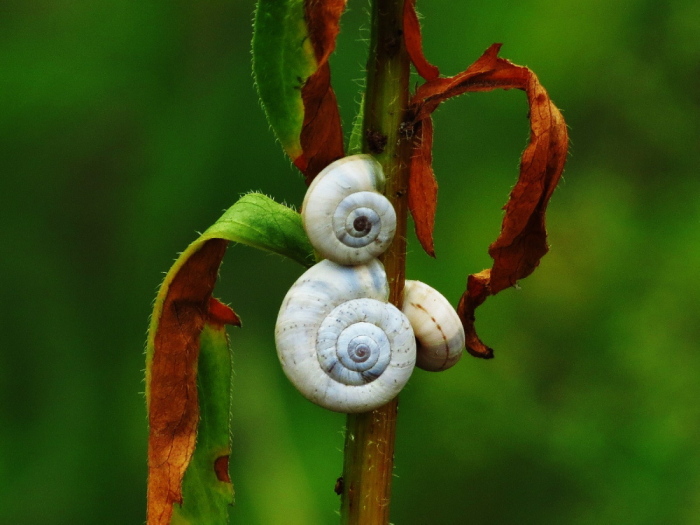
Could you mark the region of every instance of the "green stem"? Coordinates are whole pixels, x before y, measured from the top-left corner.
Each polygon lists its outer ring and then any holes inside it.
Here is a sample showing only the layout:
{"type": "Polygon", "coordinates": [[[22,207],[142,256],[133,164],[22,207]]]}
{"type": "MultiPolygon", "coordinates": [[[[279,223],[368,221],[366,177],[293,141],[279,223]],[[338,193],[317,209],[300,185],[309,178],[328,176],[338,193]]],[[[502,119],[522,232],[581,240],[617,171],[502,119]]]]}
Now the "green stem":
{"type": "MultiPolygon", "coordinates": [[[[400,127],[407,106],[410,65],[403,41],[402,20],[404,0],[374,0],[372,7],[372,25],[365,99],[363,129],[364,135],[363,150],[376,156],[383,166],[387,180],[385,192],[395,209],[397,217],[397,230],[392,245],[382,258],[390,285],[390,302],[400,306],[405,276],[407,208],[408,161],[410,153],[409,143],[400,135],[400,127]]],[[[390,500],[398,399],[398,398],[371,412],[348,415],[346,433],[341,512],[341,523],[345,525],[385,525],[389,523],[390,500]]]]}

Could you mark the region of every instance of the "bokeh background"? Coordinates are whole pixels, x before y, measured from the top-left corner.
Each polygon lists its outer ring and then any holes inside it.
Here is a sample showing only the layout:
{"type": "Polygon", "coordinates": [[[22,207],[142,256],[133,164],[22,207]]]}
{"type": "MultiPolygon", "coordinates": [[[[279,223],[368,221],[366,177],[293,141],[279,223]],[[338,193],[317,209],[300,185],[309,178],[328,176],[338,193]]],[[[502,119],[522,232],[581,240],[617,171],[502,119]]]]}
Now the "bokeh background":
{"type": "MultiPolygon", "coordinates": [[[[438,375],[417,371],[401,396],[391,520],[398,524],[700,524],[700,4],[697,0],[527,1],[422,2],[426,55],[448,75],[462,70],[493,42],[504,42],[502,56],[533,68],[568,121],[572,142],[569,164],[548,211],[551,250],[533,276],[486,302],[476,317],[480,334],[497,352],[491,362],[465,357],[454,369],[438,375]]],[[[275,141],[256,98],[249,62],[253,0],[182,2],[119,0],[5,1],[0,18],[1,292],[0,407],[0,524],[137,524],[145,522],[146,418],[143,395],[144,341],[150,308],[159,282],[176,255],[244,192],[255,189],[299,206],[305,187],[275,141]]],[[[235,245],[225,259],[217,294],[242,316],[244,327],[230,331],[235,357],[232,476],[237,494],[230,522],[248,524],[324,524],[337,522],[338,497],[331,490],[341,472],[344,417],[311,405],[292,389],[277,363],[272,326],[284,293],[303,270],[294,263],[235,245]]],[[[517,174],[518,159],[528,136],[526,99],[521,91],[473,94],[445,103],[436,115],[435,167],[441,188],[436,231],[437,260],[425,256],[411,236],[408,275],[432,284],[456,304],[468,275],[491,265],[486,249],[498,234],[503,205],[517,174]]],[[[358,101],[368,35],[367,0],[351,0],[332,67],[347,130],[358,101]]]]}

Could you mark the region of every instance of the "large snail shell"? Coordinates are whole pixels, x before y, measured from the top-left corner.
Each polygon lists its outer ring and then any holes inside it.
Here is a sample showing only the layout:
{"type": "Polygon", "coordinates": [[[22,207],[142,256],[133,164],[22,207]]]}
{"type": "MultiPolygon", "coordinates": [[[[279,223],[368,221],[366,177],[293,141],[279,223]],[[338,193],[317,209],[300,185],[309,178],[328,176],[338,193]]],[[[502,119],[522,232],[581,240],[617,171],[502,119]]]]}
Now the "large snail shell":
{"type": "Polygon", "coordinates": [[[381,165],[369,155],[353,155],[333,162],[318,174],[307,191],[301,212],[307,234],[313,247],[325,258],[344,265],[365,264],[385,251],[393,238],[396,227],[395,212],[390,202],[376,190],[383,188],[384,178],[381,165]]]}
{"type": "Polygon", "coordinates": [[[431,287],[419,281],[406,280],[404,290],[404,298],[402,310],[410,320],[418,343],[416,366],[429,371],[442,371],[452,366],[461,358],[465,345],[465,336],[463,326],[455,310],[444,296],[431,287]]]}
{"type": "Polygon", "coordinates": [[[385,272],[381,263],[375,259],[366,265],[350,267],[339,265],[328,260],[322,261],[305,272],[287,293],[280,310],[275,331],[278,354],[286,375],[302,394],[313,402],[331,410],[348,413],[369,411],[386,403],[398,394],[409,378],[415,365],[416,342],[410,323],[402,312],[387,302],[388,288],[385,272]]]}

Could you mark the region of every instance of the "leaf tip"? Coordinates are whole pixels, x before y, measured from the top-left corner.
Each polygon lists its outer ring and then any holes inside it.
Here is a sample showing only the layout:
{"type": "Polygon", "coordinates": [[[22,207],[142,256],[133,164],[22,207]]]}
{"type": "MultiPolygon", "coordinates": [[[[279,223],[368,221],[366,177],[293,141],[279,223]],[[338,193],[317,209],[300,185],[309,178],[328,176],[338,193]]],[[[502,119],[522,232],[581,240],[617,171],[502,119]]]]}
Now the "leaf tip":
{"type": "Polygon", "coordinates": [[[210,297],[208,305],[208,321],[213,324],[222,325],[228,324],[239,327],[241,326],[241,321],[237,314],[228,306],[213,297],[210,297]]]}
{"type": "Polygon", "coordinates": [[[487,360],[494,358],[494,353],[493,349],[487,346],[480,342],[480,346],[477,348],[467,345],[466,348],[467,352],[474,357],[487,360]]]}
{"type": "Polygon", "coordinates": [[[422,238],[420,241],[422,246],[424,250],[427,254],[428,255],[433,258],[436,258],[435,250],[434,245],[434,241],[432,235],[430,235],[430,237],[423,242],[422,238]]]}

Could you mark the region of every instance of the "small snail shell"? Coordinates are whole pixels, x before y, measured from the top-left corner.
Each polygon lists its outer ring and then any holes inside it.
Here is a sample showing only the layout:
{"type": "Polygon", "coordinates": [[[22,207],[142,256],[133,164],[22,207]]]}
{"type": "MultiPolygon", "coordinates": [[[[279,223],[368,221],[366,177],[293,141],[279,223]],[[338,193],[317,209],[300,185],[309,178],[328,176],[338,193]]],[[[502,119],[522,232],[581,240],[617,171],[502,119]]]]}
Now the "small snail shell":
{"type": "Polygon", "coordinates": [[[306,193],[301,212],[306,232],[312,245],[323,257],[344,265],[365,264],[385,251],[393,238],[396,227],[396,214],[388,199],[376,191],[384,186],[384,178],[381,165],[369,155],[355,155],[340,159],[330,164],[316,176],[306,193]]]}
{"type": "Polygon", "coordinates": [[[442,371],[454,365],[461,357],[465,344],[465,336],[463,326],[455,310],[444,296],[431,287],[419,281],[406,280],[404,290],[404,298],[401,311],[409,318],[418,342],[416,366],[429,371],[442,371]]]}
{"type": "Polygon", "coordinates": [[[402,312],[387,302],[388,286],[385,272],[381,263],[375,259],[366,265],[348,267],[325,260],[313,266],[302,275],[287,293],[280,309],[275,331],[276,344],[279,357],[286,375],[302,394],[313,402],[331,410],[348,413],[369,411],[384,404],[396,396],[408,380],[414,368],[416,356],[416,343],[410,323],[402,312]]]}

